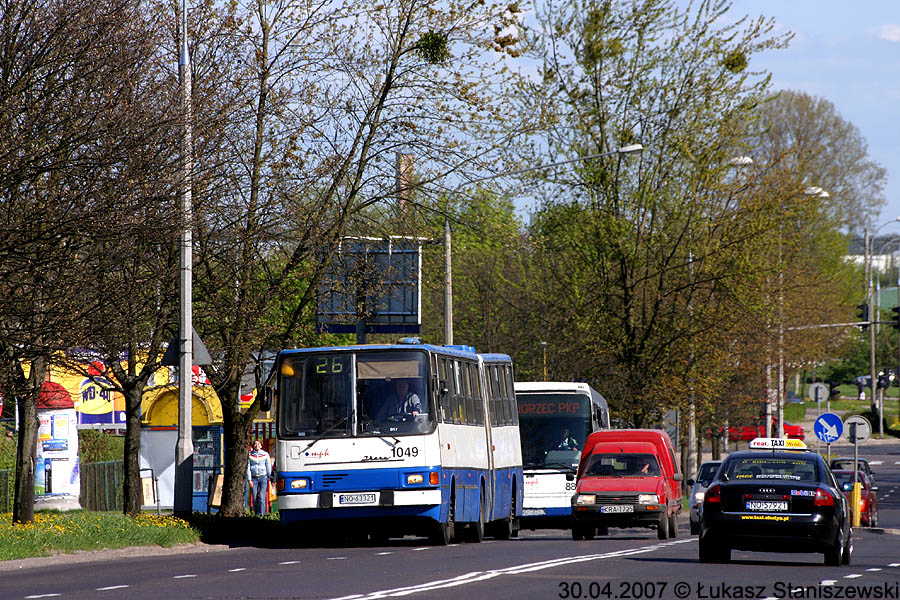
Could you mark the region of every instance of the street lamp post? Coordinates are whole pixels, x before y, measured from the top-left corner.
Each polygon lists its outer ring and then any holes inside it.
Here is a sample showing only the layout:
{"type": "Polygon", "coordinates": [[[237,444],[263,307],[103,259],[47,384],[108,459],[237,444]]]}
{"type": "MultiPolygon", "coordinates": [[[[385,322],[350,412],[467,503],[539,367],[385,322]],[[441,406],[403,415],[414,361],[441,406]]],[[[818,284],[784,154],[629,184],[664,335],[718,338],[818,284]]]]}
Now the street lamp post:
{"type": "MultiPolygon", "coordinates": [[[[780,227],[778,251],[778,318],[777,363],[776,401],[778,426],[777,431],[777,437],[784,438],[784,333],[785,329],[784,322],[784,289],[783,242],[783,235],[780,227]]],[[[802,195],[815,198],[828,198],[831,194],[819,187],[812,186],[805,189],[802,195]]],[[[770,418],[767,410],[766,421],[766,432],[770,431],[770,418]]]]}
{"type": "MultiPolygon", "coordinates": [[[[883,436],[883,404],[883,394],[880,400],[877,394],[877,386],[875,355],[875,329],[874,325],[877,320],[874,307],[873,272],[872,242],[882,228],[893,223],[900,222],[900,216],[879,226],[870,235],[867,227],[864,232],[864,274],[866,281],[866,301],[869,307],[869,344],[871,399],[871,406],[874,412],[877,406],[879,425],[879,434],[883,436]]],[[[900,287],[897,292],[900,293],[900,287]]]]}

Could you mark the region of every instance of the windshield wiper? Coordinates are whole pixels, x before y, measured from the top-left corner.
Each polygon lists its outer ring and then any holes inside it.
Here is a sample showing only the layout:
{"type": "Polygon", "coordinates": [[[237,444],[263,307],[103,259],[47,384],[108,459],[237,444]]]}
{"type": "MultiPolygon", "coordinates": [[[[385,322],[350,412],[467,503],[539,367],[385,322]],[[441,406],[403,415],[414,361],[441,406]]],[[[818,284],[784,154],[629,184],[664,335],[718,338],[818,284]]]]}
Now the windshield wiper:
{"type": "Polygon", "coordinates": [[[342,425],[347,421],[347,417],[344,417],[325,429],[305,447],[301,454],[305,453],[309,449],[315,444],[323,439],[327,435],[342,425]]]}

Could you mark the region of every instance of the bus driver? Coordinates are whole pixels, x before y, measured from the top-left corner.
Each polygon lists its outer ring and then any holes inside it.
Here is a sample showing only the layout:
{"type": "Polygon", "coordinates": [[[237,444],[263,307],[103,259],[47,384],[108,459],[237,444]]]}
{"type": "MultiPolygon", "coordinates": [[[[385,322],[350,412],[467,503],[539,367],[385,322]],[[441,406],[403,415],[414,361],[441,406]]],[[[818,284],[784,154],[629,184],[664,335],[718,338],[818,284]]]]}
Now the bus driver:
{"type": "Polygon", "coordinates": [[[394,394],[388,397],[383,403],[379,412],[380,421],[392,415],[405,414],[416,416],[422,411],[419,396],[409,390],[409,382],[405,379],[397,379],[394,383],[394,394]]]}

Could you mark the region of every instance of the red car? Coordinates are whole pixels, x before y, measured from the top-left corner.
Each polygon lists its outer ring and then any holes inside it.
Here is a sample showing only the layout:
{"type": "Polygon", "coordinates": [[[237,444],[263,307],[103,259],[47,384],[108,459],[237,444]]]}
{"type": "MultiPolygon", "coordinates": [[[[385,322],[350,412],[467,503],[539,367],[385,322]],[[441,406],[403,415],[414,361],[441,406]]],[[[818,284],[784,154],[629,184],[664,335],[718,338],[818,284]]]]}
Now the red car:
{"type": "MultiPolygon", "coordinates": [[[[750,441],[759,437],[767,437],[765,429],[762,425],[757,426],[743,425],[744,426],[729,427],[728,433],[730,441],[750,441]]],[[[803,440],[805,434],[802,426],[794,424],[784,421],[784,433],[786,438],[803,440]]],[[[773,419],[772,424],[772,435],[777,437],[777,420],[773,419]]]]}
{"type": "MultiPolygon", "coordinates": [[[[859,509],[860,513],[860,522],[862,526],[875,527],[878,525],[878,509],[876,489],[870,486],[869,481],[865,474],[861,471],[857,471],[858,480],[861,486],[861,496],[859,509]]],[[[853,487],[853,470],[832,470],[833,473],[842,491],[849,502],[851,502],[851,514],[857,509],[852,506],[851,494],[853,487]]]]}

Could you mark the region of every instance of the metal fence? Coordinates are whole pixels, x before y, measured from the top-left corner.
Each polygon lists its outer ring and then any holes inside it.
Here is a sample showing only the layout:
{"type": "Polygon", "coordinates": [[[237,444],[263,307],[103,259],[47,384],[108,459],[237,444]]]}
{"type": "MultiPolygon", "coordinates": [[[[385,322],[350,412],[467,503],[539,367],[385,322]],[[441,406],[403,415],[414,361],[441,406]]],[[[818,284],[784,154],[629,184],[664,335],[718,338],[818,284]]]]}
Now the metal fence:
{"type": "MultiPolygon", "coordinates": [[[[122,512],[124,505],[124,493],[123,488],[124,466],[123,461],[110,461],[106,462],[90,463],[81,465],[80,483],[80,504],[83,509],[95,511],[109,511],[122,512]]],[[[15,474],[14,470],[0,470],[0,513],[11,512],[13,507],[15,474]]]]}
{"type": "Polygon", "coordinates": [[[123,488],[124,470],[124,461],[108,461],[107,462],[89,463],[81,465],[80,503],[83,509],[94,511],[113,511],[122,512],[124,505],[124,492],[123,488]]]}

